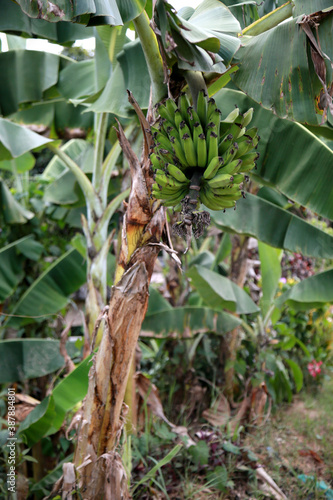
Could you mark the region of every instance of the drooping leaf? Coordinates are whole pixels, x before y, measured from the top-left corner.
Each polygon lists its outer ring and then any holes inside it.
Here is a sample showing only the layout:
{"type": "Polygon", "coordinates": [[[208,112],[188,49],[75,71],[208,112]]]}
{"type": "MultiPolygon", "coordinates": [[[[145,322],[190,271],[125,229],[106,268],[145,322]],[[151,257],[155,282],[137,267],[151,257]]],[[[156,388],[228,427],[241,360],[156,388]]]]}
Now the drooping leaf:
{"type": "MultiPolygon", "coordinates": [[[[1,365],[0,382],[3,383],[20,381],[43,376],[56,371],[65,365],[65,361],[59,350],[59,340],[34,338],[32,339],[22,339],[4,340],[0,341],[1,348],[0,353],[1,365]]],[[[66,347],[69,354],[73,356],[77,351],[75,345],[69,342],[66,347]]]]}
{"type": "Polygon", "coordinates": [[[261,177],[263,182],[275,187],[289,198],[325,217],[333,219],[333,178],[331,174],[331,167],[333,160],[333,151],[313,134],[300,124],[279,118],[271,112],[261,107],[243,93],[228,89],[223,89],[214,96],[218,106],[222,111],[222,119],[237,105],[243,113],[252,106],[254,110],[254,116],[250,126],[255,126],[259,128],[260,141],[258,147],[260,154],[257,171],[252,171],[261,177]]]}
{"type": "Polygon", "coordinates": [[[88,27],[62,21],[52,24],[45,20],[41,19],[33,19],[29,17],[22,11],[18,5],[10,0],[0,0],[0,12],[5,12],[6,14],[1,16],[0,21],[0,31],[7,33],[24,34],[30,37],[36,36],[41,38],[45,38],[61,44],[66,42],[73,41],[80,39],[89,38],[93,36],[93,28],[88,27]]]}
{"type": "Polygon", "coordinates": [[[4,219],[7,224],[23,224],[34,217],[34,213],[26,209],[16,201],[14,197],[4,182],[0,180],[0,212],[4,219]]]}
{"type": "Polygon", "coordinates": [[[52,392],[52,394],[55,404],[56,414],[51,426],[46,435],[50,435],[58,431],[63,423],[64,418],[67,412],[73,409],[79,402],[83,400],[87,393],[88,389],[88,383],[89,381],[88,376],[91,365],[92,355],[90,355],[77,365],[75,369],[58,383],[52,392]]]}
{"type": "Polygon", "coordinates": [[[217,311],[207,307],[186,306],[188,307],[182,307],[168,308],[147,314],[142,325],[142,330],[152,332],[159,334],[166,335],[171,332],[176,332],[183,333],[185,328],[188,328],[192,331],[211,331],[221,335],[232,330],[242,322],[237,317],[224,312],[217,311]]]}
{"type": "Polygon", "coordinates": [[[147,0],[116,0],[122,20],[124,24],[136,18],[142,12],[145,7],[147,0]]]}
{"type": "Polygon", "coordinates": [[[51,395],[44,399],[28,416],[21,425],[19,429],[19,433],[24,435],[27,441],[29,446],[31,446],[46,436],[52,435],[59,430],[63,423],[66,413],[74,408],[86,396],[88,388],[88,376],[91,365],[91,356],[89,356],[78,365],[67,377],[63,378],[53,390],[51,395]]]}
{"type": "Polygon", "coordinates": [[[215,272],[200,266],[195,265],[186,273],[191,279],[191,284],[194,285],[201,298],[209,307],[220,310],[225,308],[231,311],[242,314],[246,314],[258,312],[259,309],[246,292],[230,280],[227,278],[215,272]]]}
{"type": "Polygon", "coordinates": [[[147,109],[149,103],[150,85],[150,79],[142,47],[139,39],[125,45],[117,57],[118,63],[114,69],[111,76],[106,85],[104,90],[99,98],[89,107],[89,111],[102,112],[110,112],[122,117],[127,117],[129,113],[133,113],[133,107],[129,104],[126,89],[130,89],[141,108],[147,109]]]}
{"type": "Polygon", "coordinates": [[[294,3],[293,17],[297,17],[303,14],[308,15],[324,10],[332,6],[331,2],[326,0],[296,0],[294,3]]]}
{"type": "Polygon", "coordinates": [[[11,119],[22,124],[31,124],[42,125],[55,131],[61,138],[73,129],[79,129],[84,136],[85,132],[93,127],[93,113],[86,113],[82,114],[86,109],[86,107],[82,105],[75,106],[68,102],[57,100],[57,102],[43,102],[33,103],[29,108],[21,110],[11,116],[11,119]]]}
{"type": "Polygon", "coordinates": [[[260,304],[264,319],[274,301],[274,297],[276,292],[281,274],[281,269],[280,260],[283,252],[261,242],[258,242],[258,247],[261,266],[262,290],[262,296],[260,304]]]}
{"type": "Polygon", "coordinates": [[[92,59],[77,62],[69,65],[60,72],[59,77],[59,82],[57,86],[58,89],[61,94],[68,99],[73,99],[88,96],[98,91],[96,87],[95,75],[94,71],[95,65],[95,61],[92,59]]]}
{"type": "MultiPolygon", "coordinates": [[[[274,28],[252,38],[244,44],[237,54],[240,65],[239,71],[232,76],[233,82],[243,91],[267,109],[272,109],[279,117],[288,118],[306,124],[318,125],[321,121],[323,111],[318,107],[322,85],[317,76],[312,62],[306,34],[295,19],[290,19],[274,28]]],[[[322,51],[333,61],[333,12],[318,23],[318,35],[322,51]]],[[[332,71],[330,64],[326,64],[328,87],[332,79],[332,71]]]]}
{"type": "Polygon", "coordinates": [[[59,56],[46,52],[26,50],[16,50],[0,53],[0,70],[2,77],[2,91],[0,97],[0,109],[2,114],[6,116],[11,114],[17,111],[21,103],[32,102],[41,100],[45,91],[57,83],[59,67],[59,56]]]}
{"type": "Polygon", "coordinates": [[[41,136],[21,126],[4,119],[0,117],[0,158],[5,160],[18,157],[25,153],[53,141],[41,136]]]}
{"type": "Polygon", "coordinates": [[[238,21],[231,13],[227,7],[216,0],[205,0],[194,10],[182,10],[183,17],[175,13],[170,4],[161,0],[156,3],[155,14],[155,22],[159,30],[158,34],[166,54],[176,57],[179,68],[186,70],[209,71],[224,73],[240,44],[237,34],[241,30],[238,21]]]}
{"type": "Polygon", "coordinates": [[[55,314],[67,304],[69,296],[77,290],[86,280],[86,272],[84,260],[77,250],[71,249],[50,265],[28,289],[23,295],[11,312],[12,314],[24,316],[23,318],[10,318],[5,325],[15,327],[21,324],[27,324],[39,318],[30,318],[30,316],[42,316],[55,314]]]}
{"type": "Polygon", "coordinates": [[[20,6],[23,12],[32,18],[43,19],[49,22],[70,21],[75,22],[79,22],[83,24],[106,24],[119,25],[123,24],[118,8],[116,0],[110,0],[106,2],[103,0],[82,0],[74,3],[70,0],[54,0],[51,9],[48,1],[32,2],[29,0],[17,0],[18,5],[20,6]]]}
{"type": "Polygon", "coordinates": [[[274,205],[268,201],[248,193],[245,198],[238,201],[236,210],[218,211],[210,211],[211,216],[217,225],[227,231],[239,233],[254,237],[263,242],[273,247],[280,248],[294,252],[299,252],[306,256],[322,258],[332,258],[333,252],[333,237],[293,214],[274,205]]]}
{"type": "Polygon", "coordinates": [[[322,307],[324,305],[328,303],[333,303],[333,269],[328,270],[305,279],[292,287],[278,298],[276,301],[277,306],[281,307],[284,303],[291,306],[295,309],[300,310],[304,310],[322,307]]]}

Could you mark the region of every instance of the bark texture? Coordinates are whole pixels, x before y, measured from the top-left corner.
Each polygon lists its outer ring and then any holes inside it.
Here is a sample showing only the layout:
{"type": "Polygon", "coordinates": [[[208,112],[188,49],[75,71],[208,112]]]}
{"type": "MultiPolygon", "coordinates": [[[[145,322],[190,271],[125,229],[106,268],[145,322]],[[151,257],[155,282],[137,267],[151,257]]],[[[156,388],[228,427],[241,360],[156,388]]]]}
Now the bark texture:
{"type": "MultiPolygon", "coordinates": [[[[231,267],[231,272],[230,277],[239,287],[243,288],[246,277],[247,267],[247,252],[249,239],[247,236],[233,235],[232,240],[231,267]]],[[[228,333],[226,338],[227,348],[227,352],[226,359],[232,362],[230,368],[225,374],[225,391],[229,398],[233,400],[233,391],[234,369],[233,364],[236,360],[238,347],[239,347],[239,327],[236,327],[235,329],[228,333]]]]}
{"type": "Polygon", "coordinates": [[[77,486],[83,499],[105,499],[120,500],[129,498],[126,475],[117,449],[126,414],[126,407],[123,403],[127,381],[138,338],[147,307],[149,294],[148,289],[155,262],[160,249],[159,246],[165,222],[165,212],[158,202],[150,197],[152,180],[148,153],[151,143],[150,125],[130,93],[128,98],[136,110],[144,133],[144,148],[141,162],[135,155],[120,125],[117,133],[120,143],[131,169],[132,187],[123,222],[122,241],[116,273],[115,284],[112,289],[109,311],[105,323],[103,336],[89,375],[89,386],[83,412],[74,459],[77,477],[77,486]]]}

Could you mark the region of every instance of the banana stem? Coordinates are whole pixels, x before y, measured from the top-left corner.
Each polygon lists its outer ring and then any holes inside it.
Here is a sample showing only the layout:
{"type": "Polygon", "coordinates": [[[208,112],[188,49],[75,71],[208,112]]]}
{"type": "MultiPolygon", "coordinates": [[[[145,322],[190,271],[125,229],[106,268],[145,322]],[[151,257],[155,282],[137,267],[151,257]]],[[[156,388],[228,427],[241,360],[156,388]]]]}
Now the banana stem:
{"type": "Polygon", "coordinates": [[[140,39],[151,79],[152,93],[152,101],[154,105],[161,100],[167,93],[167,87],[164,81],[163,61],[160,53],[156,37],[150,26],[149,18],[145,10],[133,21],[136,32],[140,39]]]}
{"type": "MultiPolygon", "coordinates": [[[[102,182],[103,174],[103,158],[107,127],[108,117],[108,113],[101,113],[97,118],[96,136],[95,149],[93,170],[92,183],[96,191],[96,192],[100,192],[102,182]]],[[[106,199],[102,201],[106,202],[106,199]]]]}
{"type": "Polygon", "coordinates": [[[291,0],[286,3],[264,16],[253,23],[247,27],[242,31],[242,35],[255,36],[260,34],[268,30],[273,28],[283,21],[287,19],[292,16],[292,11],[294,4],[291,0]]]}
{"type": "Polygon", "coordinates": [[[201,90],[205,91],[206,95],[208,95],[208,92],[205,80],[201,71],[185,71],[184,74],[186,80],[190,90],[193,100],[193,105],[195,110],[197,110],[197,103],[198,95],[201,90]]]}

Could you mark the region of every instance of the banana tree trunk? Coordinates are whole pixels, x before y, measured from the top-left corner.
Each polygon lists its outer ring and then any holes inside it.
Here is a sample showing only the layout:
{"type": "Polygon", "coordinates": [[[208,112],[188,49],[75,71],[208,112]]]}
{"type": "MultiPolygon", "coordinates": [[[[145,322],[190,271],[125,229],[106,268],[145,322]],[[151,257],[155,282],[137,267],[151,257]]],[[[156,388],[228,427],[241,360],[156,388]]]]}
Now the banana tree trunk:
{"type": "MultiPolygon", "coordinates": [[[[246,278],[247,262],[247,253],[249,237],[237,235],[233,235],[232,240],[231,267],[231,272],[230,277],[238,286],[243,287],[246,278]]],[[[233,399],[234,364],[236,360],[239,341],[239,326],[227,334],[227,359],[230,363],[230,367],[225,374],[225,391],[229,398],[233,399]]]]}
{"type": "Polygon", "coordinates": [[[128,498],[127,480],[120,456],[116,451],[126,414],[126,408],[123,402],[130,369],[141,327],[147,307],[149,294],[148,289],[155,262],[159,251],[159,246],[165,223],[165,212],[159,203],[150,198],[152,180],[148,152],[152,141],[149,124],[131,94],[130,99],[137,112],[144,134],[144,151],[140,162],[132,150],[120,125],[118,133],[119,141],[130,166],[132,179],[132,186],[126,212],[124,216],[121,246],[116,274],[115,284],[112,291],[108,314],[106,318],[103,336],[90,373],[88,393],[86,399],[74,459],[77,476],[77,487],[84,499],[108,499],[117,500],[128,498]]]}

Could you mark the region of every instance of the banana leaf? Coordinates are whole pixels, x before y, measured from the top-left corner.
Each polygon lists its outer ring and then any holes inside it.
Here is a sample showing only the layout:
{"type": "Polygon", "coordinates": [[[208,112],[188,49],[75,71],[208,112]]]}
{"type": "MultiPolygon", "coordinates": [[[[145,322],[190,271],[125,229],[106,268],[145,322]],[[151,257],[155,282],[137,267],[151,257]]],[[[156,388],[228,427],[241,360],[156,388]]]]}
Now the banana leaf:
{"type": "Polygon", "coordinates": [[[308,15],[310,15],[319,11],[324,10],[330,7],[332,7],[332,5],[331,1],[325,0],[297,0],[295,3],[293,13],[293,17],[297,17],[303,14],[308,15]]]}
{"type": "Polygon", "coordinates": [[[240,44],[237,34],[241,29],[237,20],[225,5],[216,0],[205,0],[194,10],[187,9],[182,11],[185,17],[176,14],[169,3],[159,0],[156,4],[154,20],[159,30],[161,42],[164,48],[165,53],[176,58],[180,68],[186,70],[206,71],[224,73],[240,44]]]}
{"type": "MultiPolygon", "coordinates": [[[[51,339],[14,339],[12,340],[4,340],[0,341],[0,363],[2,368],[0,375],[0,383],[16,382],[43,376],[56,371],[65,365],[65,361],[59,350],[60,341],[51,339]]],[[[73,342],[67,342],[66,347],[68,354],[72,357],[79,353],[73,342]]]]}
{"type": "Polygon", "coordinates": [[[25,436],[25,438],[30,446],[39,441],[42,437],[51,435],[58,431],[63,423],[66,413],[74,408],[86,395],[88,388],[88,374],[91,367],[91,355],[84,360],[65,378],[61,380],[57,386],[53,389],[52,394],[43,400],[27,417],[22,423],[19,429],[19,433],[25,436]]]}
{"type": "Polygon", "coordinates": [[[23,317],[12,317],[6,321],[5,326],[18,327],[23,324],[27,324],[39,320],[45,319],[46,316],[54,315],[61,309],[67,305],[70,295],[80,288],[86,281],[86,267],[85,262],[80,253],[74,249],[70,249],[62,256],[50,265],[40,276],[27,290],[19,300],[11,312],[11,314],[22,316],[23,317]],[[31,318],[32,315],[41,317],[39,318],[31,318]]]}
{"type": "Polygon", "coordinates": [[[44,145],[52,141],[41,136],[21,126],[4,119],[0,117],[0,160],[6,160],[18,157],[29,151],[44,145]]]}
{"type": "Polygon", "coordinates": [[[4,221],[8,224],[24,224],[35,216],[35,214],[29,210],[26,209],[21,205],[16,200],[4,182],[0,180],[0,213],[2,214],[4,221]]]}
{"type": "Polygon", "coordinates": [[[123,24],[118,8],[116,0],[110,0],[106,2],[102,0],[81,0],[78,2],[73,2],[70,0],[54,0],[51,9],[49,2],[44,0],[37,3],[29,0],[15,0],[25,14],[32,18],[39,19],[43,19],[49,22],[69,21],[76,22],[83,24],[106,24],[119,25],[123,24]]]}
{"type": "Polygon", "coordinates": [[[333,303],[333,269],[317,274],[306,279],[293,286],[286,292],[276,299],[276,305],[280,308],[284,303],[298,310],[305,310],[323,307],[326,304],[333,303]]]}
{"type": "Polygon", "coordinates": [[[124,24],[136,18],[142,12],[146,5],[147,0],[116,0],[121,17],[124,24]]]}
{"type": "Polygon", "coordinates": [[[43,250],[43,246],[35,240],[33,234],[19,239],[8,245],[0,249],[0,303],[2,302],[12,294],[24,276],[23,266],[26,258],[34,260],[38,260],[43,250]]]}
{"type": "Polygon", "coordinates": [[[28,171],[32,169],[35,165],[36,161],[34,157],[31,153],[24,153],[24,154],[14,159],[10,160],[6,160],[0,161],[0,169],[3,170],[9,171],[16,174],[20,174],[28,171]]]}
{"type": "Polygon", "coordinates": [[[201,266],[195,265],[187,272],[187,276],[191,279],[191,283],[196,289],[202,300],[212,308],[219,310],[224,309],[241,314],[257,313],[260,310],[245,291],[239,287],[229,279],[213,271],[201,266]]]}
{"type": "Polygon", "coordinates": [[[17,50],[0,53],[0,70],[2,77],[2,90],[0,96],[0,107],[1,113],[5,116],[9,115],[17,111],[21,103],[33,102],[42,100],[44,92],[56,84],[58,80],[59,64],[59,56],[47,52],[24,50],[17,50]]]}
{"type": "Polygon", "coordinates": [[[262,290],[262,296],[260,300],[260,305],[263,318],[265,318],[273,302],[278,286],[282,271],[280,262],[283,252],[261,242],[258,242],[258,247],[261,266],[262,290]]]}
{"type": "Polygon", "coordinates": [[[147,109],[149,103],[150,87],[150,79],[145,58],[140,41],[139,39],[124,45],[123,50],[119,52],[117,58],[118,62],[115,67],[101,95],[88,109],[89,111],[100,112],[109,112],[121,117],[127,117],[133,113],[133,107],[129,104],[126,89],[130,89],[141,108],[147,109]]]}
{"type": "Polygon", "coordinates": [[[29,17],[21,10],[19,6],[11,0],[0,0],[0,10],[3,14],[0,19],[0,31],[6,33],[11,33],[19,35],[24,35],[31,38],[34,36],[41,38],[46,38],[60,44],[81,39],[89,38],[93,36],[93,28],[61,21],[52,24],[45,20],[41,19],[33,19],[29,17]]]}
{"type": "Polygon", "coordinates": [[[32,103],[30,107],[26,109],[22,109],[10,116],[12,120],[19,123],[31,125],[32,124],[41,125],[55,131],[60,137],[64,137],[72,129],[79,129],[83,134],[93,128],[93,113],[83,113],[87,108],[81,104],[76,106],[68,102],[65,102],[65,97],[63,101],[60,100],[56,102],[44,102],[32,103]]]}
{"type": "Polygon", "coordinates": [[[305,256],[320,258],[333,258],[333,237],[297,216],[260,197],[247,193],[245,199],[238,200],[236,210],[216,211],[209,211],[216,225],[227,232],[243,234],[253,237],[273,247],[301,253],[305,256]]]}
{"type": "Polygon", "coordinates": [[[333,178],[331,174],[333,159],[333,151],[322,141],[300,124],[288,120],[284,120],[262,107],[243,93],[229,89],[222,89],[214,97],[218,106],[222,111],[222,119],[237,105],[242,113],[251,107],[254,107],[254,116],[251,125],[258,127],[261,139],[258,146],[260,157],[258,163],[258,171],[253,170],[263,183],[275,187],[290,199],[312,210],[318,214],[333,220],[333,178]]]}
{"type": "MultiPolygon", "coordinates": [[[[267,109],[273,110],[279,117],[286,118],[310,125],[317,125],[321,123],[323,112],[318,106],[321,98],[322,84],[317,76],[311,57],[307,37],[304,31],[295,19],[291,19],[269,30],[246,41],[237,54],[237,63],[240,67],[238,72],[232,75],[232,80],[236,86],[267,109]]],[[[321,50],[333,61],[333,11],[318,23],[318,36],[321,50]]],[[[328,88],[332,79],[332,67],[326,60],[326,83],[328,88]]],[[[333,125],[333,119],[331,115],[329,124],[333,125]]]]}
{"type": "Polygon", "coordinates": [[[152,332],[158,335],[166,336],[171,332],[177,332],[182,334],[187,327],[192,332],[203,331],[212,332],[221,335],[232,330],[242,322],[237,317],[227,313],[216,310],[210,307],[199,307],[195,306],[177,307],[172,308],[171,306],[164,310],[160,310],[147,314],[144,320],[142,327],[142,332],[152,332]]]}

